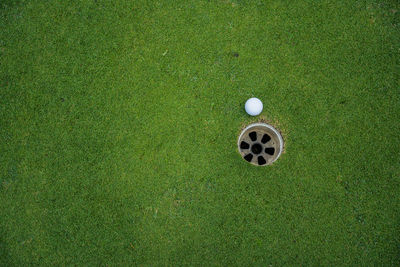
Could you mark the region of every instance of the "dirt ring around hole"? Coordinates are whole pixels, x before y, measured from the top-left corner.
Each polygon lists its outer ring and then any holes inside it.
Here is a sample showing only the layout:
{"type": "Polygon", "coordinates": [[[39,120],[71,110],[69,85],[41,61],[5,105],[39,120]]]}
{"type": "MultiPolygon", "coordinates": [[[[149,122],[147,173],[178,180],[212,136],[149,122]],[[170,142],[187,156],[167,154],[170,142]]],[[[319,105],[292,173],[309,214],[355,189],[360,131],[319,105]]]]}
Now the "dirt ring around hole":
{"type": "Polygon", "coordinates": [[[283,151],[284,143],[283,139],[280,133],[272,126],[266,123],[257,122],[259,123],[253,123],[244,128],[238,138],[238,148],[239,152],[243,159],[252,164],[258,166],[263,166],[270,165],[278,159],[283,151]]]}

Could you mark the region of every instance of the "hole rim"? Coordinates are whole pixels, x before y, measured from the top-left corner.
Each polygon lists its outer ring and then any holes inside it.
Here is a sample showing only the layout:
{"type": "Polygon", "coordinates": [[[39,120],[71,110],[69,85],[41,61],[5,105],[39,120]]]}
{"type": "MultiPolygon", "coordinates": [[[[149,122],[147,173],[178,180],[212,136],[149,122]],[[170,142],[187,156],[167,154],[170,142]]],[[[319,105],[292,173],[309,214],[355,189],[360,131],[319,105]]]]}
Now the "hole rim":
{"type": "Polygon", "coordinates": [[[238,152],[245,161],[244,157],[250,153],[254,155],[250,161],[246,161],[255,166],[267,166],[272,164],[278,159],[279,159],[284,150],[284,141],[282,136],[280,132],[275,128],[273,126],[263,122],[255,122],[257,123],[252,123],[245,127],[241,132],[238,138],[238,152]],[[251,151],[252,146],[258,142],[262,147],[262,152],[258,154],[255,154],[251,151]],[[243,141],[248,142],[251,148],[244,151],[240,147],[240,143],[243,141]],[[254,131],[257,133],[257,137],[256,141],[252,141],[248,135],[254,131]],[[266,160],[266,164],[261,165],[258,164],[258,157],[262,156],[266,160]],[[261,143],[261,139],[263,138],[265,134],[272,138],[265,143],[261,143]],[[265,152],[267,148],[271,148],[272,146],[275,150],[274,153],[271,155],[265,152]]]}

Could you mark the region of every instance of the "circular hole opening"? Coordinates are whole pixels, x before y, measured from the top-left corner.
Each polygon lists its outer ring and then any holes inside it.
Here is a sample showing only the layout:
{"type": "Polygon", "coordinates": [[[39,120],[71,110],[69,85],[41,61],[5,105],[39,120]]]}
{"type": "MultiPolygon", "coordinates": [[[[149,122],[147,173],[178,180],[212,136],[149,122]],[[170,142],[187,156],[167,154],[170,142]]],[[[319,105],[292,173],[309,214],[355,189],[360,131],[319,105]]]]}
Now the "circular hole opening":
{"type": "Polygon", "coordinates": [[[261,144],[257,143],[255,144],[253,144],[251,148],[251,151],[255,154],[260,154],[262,152],[262,148],[261,144]]]}
{"type": "Polygon", "coordinates": [[[283,146],[284,142],[282,137],[278,130],[277,130],[272,126],[268,124],[261,122],[256,122],[258,123],[253,123],[244,128],[239,136],[237,145],[239,152],[243,159],[253,165],[259,166],[263,166],[270,165],[277,160],[280,156],[283,150],[283,146]]]}

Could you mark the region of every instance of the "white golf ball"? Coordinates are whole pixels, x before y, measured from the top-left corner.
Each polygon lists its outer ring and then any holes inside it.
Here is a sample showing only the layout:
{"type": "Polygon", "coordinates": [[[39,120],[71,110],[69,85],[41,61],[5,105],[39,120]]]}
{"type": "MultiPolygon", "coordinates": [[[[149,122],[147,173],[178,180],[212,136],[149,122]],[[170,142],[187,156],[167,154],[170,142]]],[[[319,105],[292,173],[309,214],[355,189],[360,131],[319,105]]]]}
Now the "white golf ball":
{"type": "Polygon", "coordinates": [[[260,114],[261,113],[263,109],[263,105],[261,101],[257,98],[251,98],[247,100],[245,104],[245,109],[248,114],[252,116],[256,116],[260,114]]]}

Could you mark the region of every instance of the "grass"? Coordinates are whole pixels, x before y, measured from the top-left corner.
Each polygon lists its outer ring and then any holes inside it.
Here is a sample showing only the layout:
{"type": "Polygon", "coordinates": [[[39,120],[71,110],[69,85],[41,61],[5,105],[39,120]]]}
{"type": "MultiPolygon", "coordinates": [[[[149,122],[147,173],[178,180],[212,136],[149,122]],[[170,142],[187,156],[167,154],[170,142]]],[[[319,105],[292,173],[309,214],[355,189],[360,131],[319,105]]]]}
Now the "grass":
{"type": "Polygon", "coordinates": [[[11,266],[43,265],[120,266],[129,265],[308,266],[398,266],[400,262],[400,101],[399,82],[400,4],[396,1],[299,0],[295,1],[88,1],[17,1],[3,0],[0,6],[0,265],[11,266]],[[271,167],[254,167],[240,158],[235,144],[242,126],[260,119],[267,120],[283,132],[286,144],[285,153],[271,167]],[[251,118],[244,113],[244,101],[253,96],[260,98],[266,107],[259,118],[251,118]]]}

